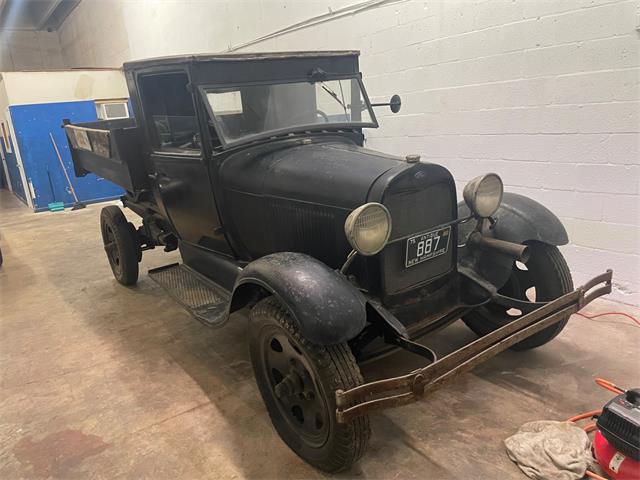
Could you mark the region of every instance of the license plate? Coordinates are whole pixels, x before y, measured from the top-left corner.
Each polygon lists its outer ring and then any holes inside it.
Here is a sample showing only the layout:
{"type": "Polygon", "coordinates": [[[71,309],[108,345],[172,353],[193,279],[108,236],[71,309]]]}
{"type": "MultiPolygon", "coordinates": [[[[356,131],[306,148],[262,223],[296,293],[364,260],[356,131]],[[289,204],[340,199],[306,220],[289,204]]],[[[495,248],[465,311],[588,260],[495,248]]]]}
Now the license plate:
{"type": "Polygon", "coordinates": [[[416,235],[407,239],[406,246],[406,254],[405,267],[407,268],[418,264],[444,254],[448,251],[451,226],[448,227],[416,235]]]}

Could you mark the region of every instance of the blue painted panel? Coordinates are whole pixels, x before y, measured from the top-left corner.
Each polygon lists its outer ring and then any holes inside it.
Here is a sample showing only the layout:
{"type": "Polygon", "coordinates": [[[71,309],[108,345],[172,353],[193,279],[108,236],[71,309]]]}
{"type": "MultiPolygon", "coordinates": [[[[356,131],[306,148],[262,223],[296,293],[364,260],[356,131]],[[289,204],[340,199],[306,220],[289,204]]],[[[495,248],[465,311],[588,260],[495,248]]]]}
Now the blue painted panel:
{"type": "Polygon", "coordinates": [[[117,198],[123,194],[123,189],[108,181],[91,174],[80,178],[75,177],[71,158],[65,133],[61,127],[63,119],[68,118],[72,123],[97,121],[96,109],[93,101],[79,101],[29,105],[9,106],[11,116],[27,179],[32,184],[35,196],[34,205],[35,210],[46,208],[49,203],[61,201],[70,206],[74,200],[49,136],[50,131],[53,135],[74,188],[80,200],[89,202],[117,198]]]}
{"type": "Polygon", "coordinates": [[[23,185],[15,153],[15,145],[13,145],[13,140],[10,140],[11,152],[8,152],[3,138],[0,138],[0,148],[2,148],[6,161],[8,172],[10,177],[8,180],[10,181],[12,189],[15,195],[26,204],[26,199],[24,185],[23,185]]]}

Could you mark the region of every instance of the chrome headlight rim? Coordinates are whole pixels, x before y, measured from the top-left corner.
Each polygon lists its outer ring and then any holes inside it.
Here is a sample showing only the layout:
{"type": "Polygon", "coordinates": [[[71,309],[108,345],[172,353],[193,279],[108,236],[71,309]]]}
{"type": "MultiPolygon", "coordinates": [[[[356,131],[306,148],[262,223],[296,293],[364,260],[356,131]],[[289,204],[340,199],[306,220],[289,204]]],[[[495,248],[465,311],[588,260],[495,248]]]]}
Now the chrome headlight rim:
{"type": "Polygon", "coordinates": [[[502,202],[504,191],[504,186],[501,177],[495,173],[489,173],[476,177],[468,182],[463,191],[463,197],[466,204],[473,213],[482,218],[488,218],[495,214],[502,202]]]}
{"type": "Polygon", "coordinates": [[[358,207],[350,213],[345,222],[344,228],[347,239],[352,248],[360,254],[364,256],[373,256],[383,250],[388,243],[391,234],[392,226],[392,220],[389,210],[382,204],[375,202],[369,202],[358,207]],[[368,248],[365,246],[366,242],[358,235],[362,233],[359,229],[358,220],[363,220],[363,215],[372,215],[377,214],[381,220],[386,223],[386,232],[376,241],[378,242],[368,248]]]}

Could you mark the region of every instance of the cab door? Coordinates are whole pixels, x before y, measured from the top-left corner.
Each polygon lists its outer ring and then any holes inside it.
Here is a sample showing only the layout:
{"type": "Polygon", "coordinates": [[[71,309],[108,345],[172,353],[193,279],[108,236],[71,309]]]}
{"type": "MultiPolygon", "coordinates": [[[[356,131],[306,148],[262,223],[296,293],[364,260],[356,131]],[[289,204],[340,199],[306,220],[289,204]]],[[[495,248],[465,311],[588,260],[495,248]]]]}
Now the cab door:
{"type": "Polygon", "coordinates": [[[193,95],[188,87],[190,81],[186,71],[172,71],[174,72],[150,74],[139,77],[138,81],[150,146],[150,163],[153,171],[151,175],[155,195],[159,205],[163,206],[167,216],[181,240],[205,248],[223,253],[231,252],[223,234],[214,196],[212,191],[207,162],[202,146],[201,134],[193,95]]]}

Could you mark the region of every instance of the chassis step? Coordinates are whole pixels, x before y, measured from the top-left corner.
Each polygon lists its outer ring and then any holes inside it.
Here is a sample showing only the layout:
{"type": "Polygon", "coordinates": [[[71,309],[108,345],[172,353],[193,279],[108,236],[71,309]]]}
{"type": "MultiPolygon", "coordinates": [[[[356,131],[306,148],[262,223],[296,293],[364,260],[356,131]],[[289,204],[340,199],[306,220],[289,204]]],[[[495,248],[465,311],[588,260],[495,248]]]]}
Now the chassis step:
{"type": "Polygon", "coordinates": [[[151,279],[164,288],[169,295],[191,313],[196,319],[209,326],[216,326],[222,324],[226,317],[226,312],[229,300],[229,295],[224,289],[191,268],[185,265],[175,263],[150,270],[148,273],[151,279]]]}

